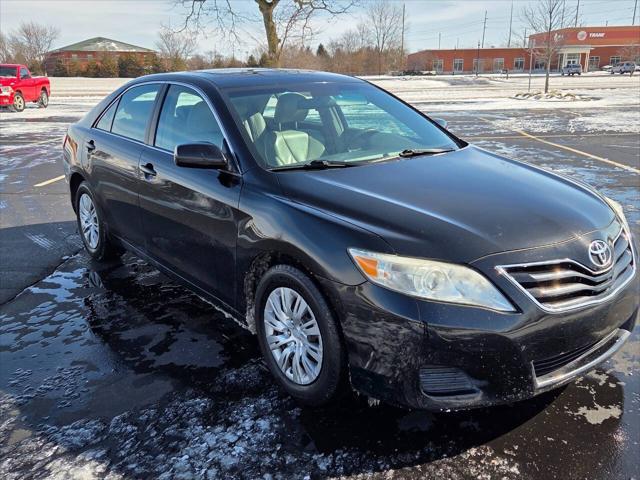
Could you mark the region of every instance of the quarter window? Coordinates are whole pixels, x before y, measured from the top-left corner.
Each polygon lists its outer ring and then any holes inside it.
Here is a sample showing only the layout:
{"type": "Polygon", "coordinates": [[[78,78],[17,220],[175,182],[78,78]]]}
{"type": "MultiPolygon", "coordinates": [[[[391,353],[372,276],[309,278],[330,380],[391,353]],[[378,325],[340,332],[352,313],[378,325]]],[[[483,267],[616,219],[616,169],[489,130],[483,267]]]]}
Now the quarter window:
{"type": "Polygon", "coordinates": [[[99,121],[96,125],[96,128],[106,131],[110,131],[112,123],[114,117],[118,102],[114,102],[105,112],[102,116],[99,121]]]}
{"type": "Polygon", "coordinates": [[[210,142],[223,149],[223,137],[221,129],[210,108],[200,95],[190,88],[177,85],[171,85],[164,101],[159,119],[155,141],[156,146],[166,150],[173,151],[176,145],[203,142],[210,142]]]}
{"type": "Polygon", "coordinates": [[[115,134],[121,135],[128,138],[142,142],[144,141],[147,124],[148,124],[157,94],[160,87],[158,84],[150,84],[132,88],[125,93],[121,98],[116,111],[111,131],[115,134]]]}

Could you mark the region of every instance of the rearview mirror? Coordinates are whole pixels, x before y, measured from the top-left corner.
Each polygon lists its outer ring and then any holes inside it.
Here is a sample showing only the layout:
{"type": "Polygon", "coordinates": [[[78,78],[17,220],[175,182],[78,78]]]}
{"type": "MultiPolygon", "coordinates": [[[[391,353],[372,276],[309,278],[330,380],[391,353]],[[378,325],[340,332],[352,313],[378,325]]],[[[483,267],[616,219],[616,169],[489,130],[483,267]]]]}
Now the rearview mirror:
{"type": "Polygon", "coordinates": [[[446,120],[439,118],[433,118],[432,120],[442,127],[442,128],[446,128],[448,124],[446,120]]]}
{"type": "Polygon", "coordinates": [[[212,169],[220,169],[227,166],[227,161],[221,150],[215,144],[203,142],[199,143],[176,145],[174,153],[174,161],[177,166],[193,168],[212,169]]]}

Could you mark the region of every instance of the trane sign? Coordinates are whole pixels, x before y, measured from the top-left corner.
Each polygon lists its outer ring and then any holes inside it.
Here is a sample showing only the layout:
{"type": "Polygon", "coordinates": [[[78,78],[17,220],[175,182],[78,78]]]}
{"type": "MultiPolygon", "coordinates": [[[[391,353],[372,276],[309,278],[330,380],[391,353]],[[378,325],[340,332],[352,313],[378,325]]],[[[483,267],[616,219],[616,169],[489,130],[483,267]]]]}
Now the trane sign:
{"type": "Polygon", "coordinates": [[[604,38],[605,36],[605,32],[591,32],[587,33],[586,31],[579,31],[577,34],[577,38],[579,41],[583,41],[587,39],[588,38],[604,38]]]}

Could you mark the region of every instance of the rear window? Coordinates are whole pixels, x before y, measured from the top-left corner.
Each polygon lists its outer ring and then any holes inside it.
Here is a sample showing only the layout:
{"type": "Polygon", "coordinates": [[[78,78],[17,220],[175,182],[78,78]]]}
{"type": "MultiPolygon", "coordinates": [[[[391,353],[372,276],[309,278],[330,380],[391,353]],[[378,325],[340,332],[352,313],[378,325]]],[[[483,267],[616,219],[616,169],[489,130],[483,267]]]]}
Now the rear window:
{"type": "Polygon", "coordinates": [[[16,77],[17,75],[17,68],[15,67],[0,66],[0,77],[16,77]]]}
{"type": "Polygon", "coordinates": [[[116,111],[111,130],[114,133],[143,143],[146,130],[160,85],[156,84],[151,84],[132,88],[125,93],[121,98],[116,111]]]}

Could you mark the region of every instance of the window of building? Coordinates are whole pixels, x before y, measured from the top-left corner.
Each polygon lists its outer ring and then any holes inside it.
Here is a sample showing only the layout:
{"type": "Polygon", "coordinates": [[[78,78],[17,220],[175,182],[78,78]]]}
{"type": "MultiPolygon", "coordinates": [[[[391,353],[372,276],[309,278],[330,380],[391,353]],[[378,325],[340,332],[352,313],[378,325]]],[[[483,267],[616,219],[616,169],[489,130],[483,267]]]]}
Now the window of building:
{"type": "Polygon", "coordinates": [[[589,70],[594,70],[599,68],[600,62],[600,57],[598,56],[590,56],[589,59],[589,70]]]}
{"type": "Polygon", "coordinates": [[[533,69],[536,70],[542,70],[546,69],[546,63],[544,59],[538,59],[536,58],[534,62],[534,66],[533,69]]]}
{"type": "Polygon", "coordinates": [[[580,54],[578,53],[567,53],[569,54],[565,54],[565,65],[576,65],[580,63],[580,54]]]}
{"type": "Polygon", "coordinates": [[[176,145],[200,142],[210,142],[222,149],[223,143],[223,137],[220,127],[207,103],[196,92],[189,88],[172,84],[164,101],[159,119],[155,141],[157,147],[173,152],[176,145]]]}
{"type": "Polygon", "coordinates": [[[504,68],[504,58],[495,58],[493,62],[493,68],[495,72],[501,72],[504,68]]]}
{"type": "Polygon", "coordinates": [[[463,72],[464,68],[464,60],[462,59],[454,59],[453,66],[453,71],[456,72],[463,72]]]}
{"type": "Polygon", "coordinates": [[[71,59],[75,61],[76,60],[78,59],[78,54],[71,54],[71,59]]]}
{"type": "Polygon", "coordinates": [[[473,60],[473,71],[476,72],[484,72],[484,59],[477,59],[477,58],[473,60]]]}
{"type": "Polygon", "coordinates": [[[92,60],[93,58],[93,54],[87,54],[87,58],[88,60],[92,60]]]}
{"type": "Polygon", "coordinates": [[[514,59],[514,70],[521,71],[525,70],[524,69],[524,67],[525,61],[523,57],[519,57],[514,59]]]}
{"type": "Polygon", "coordinates": [[[620,63],[621,57],[619,56],[611,56],[610,59],[610,65],[615,65],[618,63],[620,63]]]}
{"type": "Polygon", "coordinates": [[[442,72],[443,70],[443,60],[441,59],[435,59],[433,63],[433,69],[437,72],[442,72]]]}
{"type": "Polygon", "coordinates": [[[111,132],[140,142],[144,141],[147,126],[154,104],[156,96],[160,87],[158,84],[151,84],[132,88],[124,94],[121,98],[116,112],[111,132]]]}

